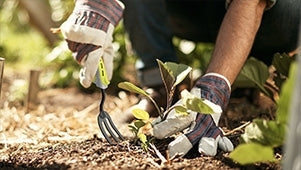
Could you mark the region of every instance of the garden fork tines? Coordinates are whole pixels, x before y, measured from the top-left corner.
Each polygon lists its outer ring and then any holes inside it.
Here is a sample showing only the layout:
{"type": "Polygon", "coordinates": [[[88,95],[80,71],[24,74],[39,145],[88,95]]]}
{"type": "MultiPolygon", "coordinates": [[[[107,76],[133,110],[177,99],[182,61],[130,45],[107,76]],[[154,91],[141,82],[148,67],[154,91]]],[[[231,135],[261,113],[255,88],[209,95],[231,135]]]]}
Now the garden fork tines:
{"type": "Polygon", "coordinates": [[[98,124],[101,131],[106,140],[111,144],[113,144],[113,143],[108,134],[108,132],[112,138],[116,141],[114,142],[119,142],[119,138],[122,140],[124,140],[123,136],[120,133],[114,124],[109,114],[103,109],[106,95],[105,92],[105,90],[108,86],[110,82],[109,81],[107,76],[105,67],[102,59],[100,59],[99,65],[97,70],[96,73],[96,77],[95,82],[96,86],[100,88],[101,89],[102,97],[100,104],[99,111],[100,111],[97,120],[98,118],[98,124]]]}
{"type": "Polygon", "coordinates": [[[100,104],[100,109],[99,107],[100,112],[98,116],[98,124],[102,133],[109,144],[113,144],[113,143],[108,134],[109,133],[111,137],[116,141],[114,142],[119,142],[119,137],[121,140],[125,140],[114,124],[109,114],[105,111],[104,111],[103,107],[105,99],[105,89],[101,89],[102,97],[100,104]]]}

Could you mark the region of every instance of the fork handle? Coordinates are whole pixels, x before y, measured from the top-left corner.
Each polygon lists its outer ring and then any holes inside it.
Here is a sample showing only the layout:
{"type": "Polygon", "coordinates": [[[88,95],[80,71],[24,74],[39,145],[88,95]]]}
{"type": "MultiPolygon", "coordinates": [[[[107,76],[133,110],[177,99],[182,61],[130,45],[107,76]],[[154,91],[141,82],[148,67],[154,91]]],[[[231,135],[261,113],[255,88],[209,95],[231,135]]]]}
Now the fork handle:
{"type": "Polygon", "coordinates": [[[100,112],[104,111],[103,106],[104,108],[105,97],[106,99],[105,89],[101,89],[101,93],[102,97],[100,103],[99,110],[100,112]]]}

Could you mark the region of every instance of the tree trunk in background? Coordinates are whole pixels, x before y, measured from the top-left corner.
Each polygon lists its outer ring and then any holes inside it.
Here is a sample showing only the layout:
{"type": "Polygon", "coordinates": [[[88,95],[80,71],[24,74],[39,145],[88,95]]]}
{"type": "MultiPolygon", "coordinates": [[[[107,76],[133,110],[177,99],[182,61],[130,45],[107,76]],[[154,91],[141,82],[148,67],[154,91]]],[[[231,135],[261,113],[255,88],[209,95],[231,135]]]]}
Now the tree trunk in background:
{"type": "Polygon", "coordinates": [[[19,3],[22,8],[23,8],[28,12],[30,19],[31,24],[33,25],[43,34],[50,44],[51,45],[53,45],[58,39],[57,35],[50,32],[50,28],[55,27],[57,27],[57,24],[52,20],[51,15],[51,10],[47,0],[19,0],[19,3]]]}

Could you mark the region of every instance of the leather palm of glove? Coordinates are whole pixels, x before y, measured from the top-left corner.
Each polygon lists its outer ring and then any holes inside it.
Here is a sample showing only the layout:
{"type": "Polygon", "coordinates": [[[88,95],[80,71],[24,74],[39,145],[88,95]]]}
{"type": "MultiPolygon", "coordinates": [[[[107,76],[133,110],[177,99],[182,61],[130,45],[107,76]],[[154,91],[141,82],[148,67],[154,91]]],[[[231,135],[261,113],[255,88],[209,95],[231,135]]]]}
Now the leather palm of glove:
{"type": "MultiPolygon", "coordinates": [[[[177,155],[184,156],[194,145],[198,144],[198,151],[202,154],[210,156],[215,156],[218,148],[222,149],[223,151],[228,152],[233,150],[233,144],[228,138],[223,135],[223,131],[217,126],[222,111],[228,103],[230,96],[230,84],[227,79],[223,76],[215,73],[209,73],[200,78],[197,82],[195,86],[190,93],[196,96],[201,96],[202,99],[206,99],[210,104],[217,108],[216,113],[210,114],[204,114],[200,113],[192,112],[186,116],[176,115],[175,110],[172,110],[169,114],[166,120],[156,124],[159,120],[153,123],[153,133],[156,138],[161,139],[172,135],[185,129],[189,128],[189,131],[179,136],[173,141],[169,144],[168,148],[169,154],[171,158],[177,155]]],[[[183,101],[179,100],[177,104],[181,103],[183,101]]]]}
{"type": "Polygon", "coordinates": [[[109,81],[112,77],[113,71],[113,58],[112,35],[115,27],[119,22],[121,18],[124,7],[122,3],[117,0],[105,1],[107,0],[76,0],[75,6],[73,12],[69,17],[60,27],[62,33],[68,44],[68,48],[72,51],[74,59],[82,66],[79,77],[81,83],[83,87],[88,88],[91,84],[94,79],[99,62],[102,57],[107,74],[109,81]]]}

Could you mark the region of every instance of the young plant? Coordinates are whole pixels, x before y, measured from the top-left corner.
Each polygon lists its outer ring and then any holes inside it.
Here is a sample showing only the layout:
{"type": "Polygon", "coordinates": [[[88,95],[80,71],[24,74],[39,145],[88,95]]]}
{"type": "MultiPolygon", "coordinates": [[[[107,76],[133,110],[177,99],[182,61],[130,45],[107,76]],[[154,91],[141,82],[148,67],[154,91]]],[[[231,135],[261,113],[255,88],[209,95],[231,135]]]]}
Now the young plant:
{"type": "Polygon", "coordinates": [[[141,147],[146,151],[149,145],[149,141],[147,135],[148,131],[151,126],[150,118],[148,113],[146,111],[139,109],[133,109],[132,113],[136,119],[133,123],[129,124],[129,127],[130,129],[133,133],[135,137],[134,139],[134,143],[137,143],[139,138],[141,143],[141,147]]]}
{"type": "MultiPolygon", "coordinates": [[[[165,109],[165,110],[169,109],[172,103],[174,93],[177,85],[183,81],[187,75],[191,72],[192,68],[186,65],[182,64],[177,64],[172,62],[168,62],[164,63],[159,60],[157,60],[159,67],[161,75],[167,94],[167,105],[165,109]]],[[[123,82],[118,84],[118,87],[133,93],[139,94],[144,96],[148,98],[154,105],[162,120],[164,120],[164,114],[163,116],[164,110],[164,109],[162,110],[150,95],[150,94],[145,91],[144,90],[129,82],[123,82]]]]}
{"type": "MultiPolygon", "coordinates": [[[[171,62],[166,62],[164,63],[159,60],[157,60],[164,85],[167,92],[167,105],[165,109],[161,109],[148,93],[142,89],[129,82],[123,82],[118,84],[118,87],[128,91],[142,95],[148,98],[154,105],[157,110],[162,121],[166,119],[169,113],[174,108],[178,114],[183,115],[187,114],[191,111],[206,113],[211,113],[222,112],[220,111],[216,111],[216,107],[209,104],[204,99],[200,99],[199,96],[195,96],[190,93],[186,90],[181,91],[182,104],[178,105],[171,106],[173,98],[174,93],[177,85],[181,83],[190,72],[191,72],[192,68],[186,65],[182,64],[178,64],[171,62]]],[[[135,136],[135,140],[140,139],[143,148],[146,148],[148,146],[149,140],[147,140],[147,131],[143,131],[142,129],[149,129],[144,127],[146,127],[151,125],[149,121],[149,113],[143,110],[139,109],[134,109],[133,114],[136,119],[133,124],[128,125],[135,136]]]]}
{"type": "Polygon", "coordinates": [[[289,109],[292,93],[292,88],[294,84],[296,69],[296,65],[292,63],[289,73],[289,77],[284,83],[280,94],[280,98],[278,102],[278,109],[276,115],[276,119],[274,120],[255,119],[252,123],[246,127],[245,132],[242,136],[243,143],[238,146],[230,155],[233,160],[243,165],[252,163],[261,162],[276,161],[274,154],[273,149],[282,145],[283,145],[287,128],[287,119],[289,115],[289,109]]]}
{"type": "Polygon", "coordinates": [[[172,103],[174,93],[176,89],[176,86],[181,83],[190,72],[191,72],[192,68],[186,65],[182,64],[177,64],[172,62],[168,62],[164,63],[162,61],[158,60],[157,60],[159,67],[161,75],[162,80],[164,84],[167,94],[167,103],[166,110],[168,110],[172,103]]]}
{"type": "MultiPolygon", "coordinates": [[[[172,102],[173,96],[177,85],[183,81],[185,77],[189,74],[192,68],[183,64],[178,64],[170,62],[163,63],[159,60],[157,60],[164,85],[167,92],[167,106],[165,110],[169,109],[172,102]]],[[[147,138],[147,127],[151,126],[149,118],[149,113],[143,110],[139,109],[134,109],[132,112],[136,119],[133,123],[129,125],[130,129],[135,136],[135,141],[140,140],[142,148],[146,149],[150,141],[147,138]]],[[[150,100],[154,105],[158,112],[161,119],[162,120],[167,117],[164,114],[164,109],[160,109],[160,107],[148,93],[142,89],[133,84],[129,82],[123,82],[118,84],[118,87],[133,93],[139,94],[144,96],[150,100]]],[[[179,109],[184,108],[184,107],[179,106],[179,109]]]]}

